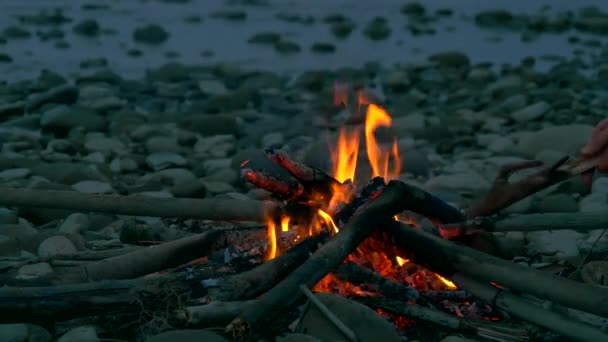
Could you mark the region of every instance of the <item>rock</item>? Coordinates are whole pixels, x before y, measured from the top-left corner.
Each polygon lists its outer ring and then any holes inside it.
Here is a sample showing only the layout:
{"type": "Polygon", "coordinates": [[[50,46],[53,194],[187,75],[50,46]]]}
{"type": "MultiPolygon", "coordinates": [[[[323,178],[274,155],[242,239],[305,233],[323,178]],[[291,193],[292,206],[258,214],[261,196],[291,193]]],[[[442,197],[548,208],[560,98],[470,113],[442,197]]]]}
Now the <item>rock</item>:
{"type": "Polygon", "coordinates": [[[112,137],[107,137],[102,135],[96,134],[88,134],[85,140],[84,147],[90,152],[100,152],[106,155],[113,154],[123,155],[127,152],[127,148],[121,141],[116,138],[112,137]]]}
{"type": "Polygon", "coordinates": [[[322,341],[312,336],[303,334],[288,334],[284,336],[277,337],[276,342],[322,342],[322,341]]]}
{"type": "Polygon", "coordinates": [[[74,254],[78,252],[72,241],[67,238],[63,236],[52,236],[41,242],[38,248],[38,256],[42,258],[47,258],[59,255],[65,255],[74,254]]]}
{"type": "Polygon", "coordinates": [[[265,135],[262,139],[262,145],[261,147],[265,149],[268,148],[280,148],[284,143],[284,137],[283,133],[279,132],[272,132],[274,133],[269,133],[265,135]]]}
{"type": "Polygon", "coordinates": [[[78,90],[75,86],[69,85],[61,85],[41,93],[37,93],[30,95],[27,99],[26,110],[31,111],[35,110],[39,108],[43,105],[48,103],[69,104],[73,104],[77,100],[78,96],[78,90]]]}
{"type": "Polygon", "coordinates": [[[81,326],[72,329],[57,339],[57,342],[79,342],[83,341],[92,342],[101,342],[94,327],[90,326],[81,326]]]}
{"type": "Polygon", "coordinates": [[[400,13],[410,16],[421,16],[425,14],[426,10],[424,6],[420,3],[415,1],[411,1],[413,2],[408,2],[403,5],[400,9],[400,13]]]}
{"type": "Polygon", "coordinates": [[[220,194],[234,191],[234,189],[231,184],[221,182],[205,181],[203,181],[203,183],[207,192],[211,194],[220,194]]]}
{"type": "Polygon", "coordinates": [[[236,170],[229,168],[224,168],[222,169],[215,170],[211,173],[208,173],[208,175],[204,177],[204,181],[219,182],[233,184],[239,180],[240,175],[236,170]]]}
{"type": "Polygon", "coordinates": [[[183,148],[179,145],[176,137],[154,136],[156,137],[151,137],[145,142],[146,150],[150,153],[161,152],[165,152],[180,153],[183,148]]]}
{"type": "Polygon", "coordinates": [[[105,129],[106,125],[106,120],[94,111],[89,109],[78,107],[70,107],[62,105],[53,108],[43,113],[40,119],[40,124],[45,128],[53,130],[59,129],[68,130],[80,126],[89,131],[101,131],[105,129]]]}
{"type": "Polygon", "coordinates": [[[608,195],[608,177],[600,177],[596,179],[595,179],[592,184],[591,191],[593,194],[599,194],[608,195]]]}
{"type": "Polygon", "coordinates": [[[206,137],[217,135],[238,135],[239,131],[238,125],[235,117],[224,115],[191,115],[179,121],[179,127],[186,130],[198,133],[206,137]]]}
{"type": "Polygon", "coordinates": [[[207,80],[201,80],[198,82],[198,86],[202,93],[208,95],[214,96],[215,95],[224,95],[228,93],[225,85],[222,81],[215,79],[209,79],[207,80]]]}
{"type": "Polygon", "coordinates": [[[532,121],[541,118],[545,113],[551,109],[551,107],[548,103],[544,101],[539,101],[541,102],[534,103],[511,114],[511,118],[517,122],[523,122],[532,121]]]}
{"type": "Polygon", "coordinates": [[[75,183],[71,187],[75,190],[82,193],[88,193],[92,194],[99,193],[111,193],[115,191],[111,184],[104,182],[93,180],[86,180],[75,183]]]}
{"type": "Polygon", "coordinates": [[[336,47],[334,44],[326,42],[316,42],[311,45],[310,50],[313,52],[323,54],[328,53],[332,53],[336,51],[336,47]]]}
{"type": "Polygon", "coordinates": [[[0,172],[0,180],[5,181],[9,181],[13,180],[26,178],[32,173],[30,169],[24,168],[16,168],[12,169],[8,169],[1,171],[0,172]]]}
{"type": "Polygon", "coordinates": [[[561,260],[569,258],[576,258],[580,256],[577,242],[584,234],[571,230],[557,230],[555,231],[549,231],[529,232],[526,236],[528,243],[526,247],[527,251],[526,255],[532,255],[539,254],[543,255],[543,262],[549,262],[561,260]]]}
{"type": "Polygon", "coordinates": [[[201,198],[205,197],[206,193],[206,189],[205,184],[202,180],[196,179],[190,182],[180,182],[173,185],[169,190],[174,197],[197,198],[201,198]]]}
{"type": "Polygon", "coordinates": [[[195,153],[199,155],[207,157],[220,158],[225,158],[234,153],[236,146],[236,136],[229,134],[219,135],[211,136],[206,138],[198,139],[193,148],[195,153]]]}
{"type": "Polygon", "coordinates": [[[581,277],[583,281],[587,283],[592,284],[603,286],[608,286],[608,261],[599,260],[597,261],[592,261],[585,264],[581,269],[581,277]]]}
{"type": "Polygon", "coordinates": [[[443,66],[454,67],[465,67],[469,66],[470,62],[469,58],[464,53],[455,51],[447,51],[433,54],[429,56],[429,60],[443,66]]]}
{"type": "Polygon", "coordinates": [[[608,210],[608,195],[596,193],[592,193],[582,198],[579,202],[579,212],[600,212],[608,210]]]}
{"type": "MultiPolygon", "coordinates": [[[[362,342],[375,341],[397,342],[402,340],[396,331],[395,327],[384,318],[368,307],[335,294],[329,293],[318,293],[314,295],[331,310],[344,324],[352,329],[362,342]]],[[[337,341],[345,339],[342,334],[324,315],[323,316],[315,306],[308,303],[296,328],[297,333],[305,333],[318,339],[324,341],[337,341]]]]}
{"type": "Polygon", "coordinates": [[[391,29],[386,19],[382,17],[375,17],[367,23],[363,30],[365,36],[372,40],[383,40],[388,38],[391,33],[391,29]]]}
{"type": "Polygon", "coordinates": [[[30,38],[32,34],[28,31],[20,27],[16,26],[7,26],[2,32],[2,36],[9,39],[23,39],[30,38]]]}
{"type": "Polygon", "coordinates": [[[136,28],[133,32],[132,36],[134,41],[141,43],[153,45],[157,45],[162,43],[166,41],[169,37],[169,33],[161,26],[156,24],[148,24],[148,25],[141,27],[136,28]]]}
{"type": "Polygon", "coordinates": [[[0,256],[14,256],[18,254],[21,250],[20,242],[17,239],[3,235],[0,235],[0,256]]]}
{"type": "Polygon", "coordinates": [[[281,36],[279,33],[271,32],[258,32],[252,36],[248,39],[248,43],[255,44],[268,44],[272,45],[277,43],[281,40],[281,36]]]}
{"type": "Polygon", "coordinates": [[[179,167],[187,165],[187,160],[179,154],[170,152],[158,152],[150,154],[146,158],[146,164],[151,168],[156,171],[164,169],[171,167],[179,167]]]}
{"type": "Polygon", "coordinates": [[[426,153],[418,149],[411,149],[402,151],[401,156],[402,162],[401,173],[408,173],[416,177],[429,177],[431,173],[431,163],[428,158],[426,153]]]}
{"type": "Polygon", "coordinates": [[[66,218],[58,227],[58,231],[64,233],[79,234],[80,232],[88,230],[90,227],[90,221],[88,216],[84,214],[80,213],[73,213],[66,218]]]}
{"type": "Polygon", "coordinates": [[[52,339],[52,335],[47,331],[43,328],[37,325],[22,323],[16,324],[0,324],[0,341],[7,342],[50,342],[52,339]]]}
{"type": "Polygon", "coordinates": [[[520,138],[517,144],[517,148],[524,157],[531,158],[541,151],[546,150],[551,150],[559,152],[563,155],[577,155],[579,151],[586,143],[589,139],[591,135],[592,126],[580,124],[567,125],[548,127],[535,132],[528,132],[520,138]]]}
{"type": "Polygon", "coordinates": [[[539,212],[544,212],[548,213],[555,212],[557,213],[562,212],[575,212],[579,211],[579,206],[576,200],[569,194],[561,193],[557,194],[552,194],[544,197],[536,204],[535,209],[539,212]]]}
{"type": "Polygon", "coordinates": [[[165,332],[151,337],[145,340],[145,342],[199,342],[203,341],[208,342],[228,342],[228,340],[217,334],[210,331],[202,330],[187,329],[183,330],[180,330],[165,332]]]}
{"type": "Polygon", "coordinates": [[[31,280],[40,278],[44,278],[54,273],[54,271],[51,266],[51,265],[45,262],[40,263],[25,265],[19,268],[17,274],[17,279],[22,280],[31,280]]]}
{"type": "Polygon", "coordinates": [[[293,41],[282,38],[282,39],[277,42],[273,45],[275,50],[280,53],[283,54],[292,54],[300,52],[302,50],[300,46],[300,45],[293,41]]]}
{"type": "Polygon", "coordinates": [[[438,189],[457,191],[471,192],[479,193],[487,191],[491,187],[491,183],[476,172],[471,170],[469,171],[452,174],[446,174],[437,176],[430,179],[426,182],[425,187],[432,189],[438,189]]]}
{"type": "Polygon", "coordinates": [[[514,19],[514,17],[511,13],[506,10],[486,10],[480,12],[475,15],[475,21],[477,25],[484,27],[504,27],[510,25],[514,19]]]}
{"type": "Polygon", "coordinates": [[[97,21],[93,19],[85,19],[76,24],[73,28],[73,31],[77,34],[82,36],[93,37],[97,36],[101,33],[101,29],[97,21]]]}

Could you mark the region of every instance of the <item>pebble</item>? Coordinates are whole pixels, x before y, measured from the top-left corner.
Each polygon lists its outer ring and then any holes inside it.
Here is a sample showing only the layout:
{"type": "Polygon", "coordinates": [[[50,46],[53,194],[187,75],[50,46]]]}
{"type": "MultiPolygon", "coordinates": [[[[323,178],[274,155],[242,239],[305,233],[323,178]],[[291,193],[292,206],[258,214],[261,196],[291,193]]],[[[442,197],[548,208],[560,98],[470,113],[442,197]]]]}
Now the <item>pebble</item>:
{"type": "Polygon", "coordinates": [[[75,183],[71,187],[75,190],[82,193],[88,193],[92,194],[99,193],[111,193],[115,191],[111,184],[104,182],[93,180],[86,180],[75,183]]]}
{"type": "Polygon", "coordinates": [[[146,157],[146,164],[151,168],[156,171],[164,169],[171,167],[179,167],[187,165],[188,161],[182,156],[176,153],[170,152],[156,152],[152,153],[146,157]]]}
{"type": "Polygon", "coordinates": [[[70,330],[66,333],[57,339],[57,342],[80,342],[84,341],[91,342],[101,342],[98,336],[95,328],[91,326],[80,326],[82,327],[77,327],[70,330]]]}
{"type": "Polygon", "coordinates": [[[20,280],[30,280],[47,277],[55,272],[54,271],[51,266],[51,265],[45,262],[33,264],[25,265],[19,268],[17,274],[18,274],[16,278],[20,280]]]}
{"type": "Polygon", "coordinates": [[[52,236],[41,242],[38,248],[38,256],[42,258],[48,258],[59,255],[66,255],[73,254],[77,252],[77,250],[73,243],[67,238],[63,236],[52,236]]]}
{"type": "Polygon", "coordinates": [[[544,101],[539,102],[535,103],[521,109],[511,114],[510,117],[517,122],[524,122],[536,120],[540,118],[552,108],[548,103],[544,101]]]}

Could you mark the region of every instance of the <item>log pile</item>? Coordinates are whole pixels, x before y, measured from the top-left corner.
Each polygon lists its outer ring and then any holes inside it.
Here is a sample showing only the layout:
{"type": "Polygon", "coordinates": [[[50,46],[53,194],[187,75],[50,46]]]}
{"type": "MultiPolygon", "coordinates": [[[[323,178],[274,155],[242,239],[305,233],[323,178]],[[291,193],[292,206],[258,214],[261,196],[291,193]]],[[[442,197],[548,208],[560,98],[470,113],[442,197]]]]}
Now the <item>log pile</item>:
{"type": "Polygon", "coordinates": [[[53,262],[64,262],[67,266],[60,275],[37,284],[10,283],[15,270],[22,262],[3,268],[0,309],[11,314],[2,316],[1,323],[28,322],[45,325],[52,321],[93,322],[120,335],[133,328],[140,334],[189,327],[221,327],[225,336],[240,341],[271,337],[287,331],[289,325],[299,317],[298,308],[307,301],[318,308],[350,340],[361,340],[354,329],[346,325],[310,292],[329,274],[342,282],[367,289],[350,295],[351,299],[395,317],[405,317],[420,324],[458,332],[468,336],[499,341],[525,341],[534,337],[529,323],[572,339],[583,341],[608,341],[608,334],[601,329],[568,315],[570,309],[608,318],[608,288],[586,284],[516,264],[474,248],[474,241],[488,232],[500,231],[558,229],[574,222],[585,229],[598,229],[606,225],[606,217],[596,215],[568,217],[547,214],[498,220],[494,215],[507,206],[551,185],[588,169],[589,165],[569,164],[565,159],[516,183],[509,183],[509,177],[516,171],[541,165],[535,162],[506,166],[500,171],[490,192],[479,204],[461,211],[423,190],[400,181],[375,178],[361,189],[349,182],[341,183],[323,171],[294,161],[281,151],[267,150],[266,157],[288,171],[292,178],[281,179],[264,171],[243,166],[242,175],[249,182],[272,193],[277,202],[191,200],[187,199],[136,199],[117,196],[87,195],[68,192],[0,188],[0,204],[148,216],[194,218],[222,221],[277,221],[286,216],[303,226],[310,225],[320,210],[330,213],[336,226],[325,225],[321,230],[280,246],[281,252],[270,260],[257,259],[247,265],[235,265],[225,256],[230,246],[242,244],[243,235],[266,246],[266,231],[258,225],[245,230],[218,228],[155,246],[128,249],[99,255],[56,257],[53,262]],[[354,262],[352,256],[363,246],[381,246],[383,254],[405,258],[432,273],[451,280],[459,289],[447,291],[421,289],[377,272],[367,264],[354,262]],[[415,213],[435,223],[432,229],[423,229],[395,220],[396,215],[405,212],[415,213]],[[466,317],[455,315],[446,303],[468,307],[483,306],[489,313],[466,317]],[[347,200],[337,205],[331,201],[337,191],[346,195],[347,200]]]}

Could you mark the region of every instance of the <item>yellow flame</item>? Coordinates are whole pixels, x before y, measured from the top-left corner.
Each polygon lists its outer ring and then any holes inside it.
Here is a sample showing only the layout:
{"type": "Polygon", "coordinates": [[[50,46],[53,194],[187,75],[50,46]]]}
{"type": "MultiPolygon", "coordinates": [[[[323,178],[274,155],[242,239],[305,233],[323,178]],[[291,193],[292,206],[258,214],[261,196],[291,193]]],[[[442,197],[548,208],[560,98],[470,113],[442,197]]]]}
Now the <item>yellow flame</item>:
{"type": "Polygon", "coordinates": [[[405,259],[400,257],[401,256],[396,256],[396,260],[399,266],[403,266],[405,264],[409,262],[409,259],[405,259]]]}
{"type": "Polygon", "coordinates": [[[457,287],[453,282],[443,277],[438,274],[435,273],[435,274],[448,288],[452,289],[456,289],[457,287]]]}
{"type": "Polygon", "coordinates": [[[282,216],[281,221],[281,228],[282,232],[288,232],[289,230],[289,226],[290,218],[287,216],[282,216]]]}
{"type": "Polygon", "coordinates": [[[348,131],[344,128],[340,128],[338,140],[337,151],[332,155],[332,159],[334,166],[334,176],[339,182],[343,182],[349,179],[354,180],[358,156],[360,139],[359,130],[355,129],[348,131]]]}
{"type": "Polygon", "coordinates": [[[398,175],[400,171],[400,161],[398,151],[398,146],[396,141],[393,143],[391,151],[382,150],[374,135],[375,130],[380,126],[390,127],[392,122],[390,115],[382,108],[374,104],[370,104],[367,110],[367,114],[365,126],[365,132],[367,155],[373,171],[373,177],[381,176],[388,180],[389,179],[398,175]],[[391,174],[389,174],[389,160],[391,153],[395,159],[395,168],[391,174]]]}
{"type": "Polygon", "coordinates": [[[326,222],[327,223],[331,225],[336,233],[340,232],[339,231],[339,230],[335,224],[331,216],[322,210],[320,209],[319,208],[318,213],[326,222]]]}
{"type": "Polygon", "coordinates": [[[269,218],[268,220],[267,218],[268,230],[269,248],[267,258],[267,260],[271,260],[275,258],[276,256],[277,245],[276,234],[276,228],[275,224],[273,220],[269,218]]]}

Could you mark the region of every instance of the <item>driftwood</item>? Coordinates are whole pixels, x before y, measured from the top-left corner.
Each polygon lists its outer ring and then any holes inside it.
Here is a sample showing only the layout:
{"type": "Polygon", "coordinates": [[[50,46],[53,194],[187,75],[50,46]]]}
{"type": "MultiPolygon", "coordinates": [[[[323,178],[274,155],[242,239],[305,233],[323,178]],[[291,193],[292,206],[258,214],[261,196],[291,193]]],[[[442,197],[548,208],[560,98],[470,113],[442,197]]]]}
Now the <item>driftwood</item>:
{"type": "Polygon", "coordinates": [[[507,341],[528,341],[528,335],[525,329],[514,327],[508,327],[501,324],[485,321],[479,321],[457,317],[447,313],[419,306],[405,304],[396,300],[379,297],[356,296],[353,299],[369,306],[380,309],[401,316],[423,321],[432,324],[454,330],[463,333],[474,334],[478,336],[494,340],[507,341]]]}
{"type": "Polygon", "coordinates": [[[608,216],[603,212],[590,212],[577,213],[546,213],[515,215],[495,220],[489,219],[474,219],[459,223],[448,224],[441,227],[442,235],[446,235],[451,237],[456,236],[473,234],[482,231],[493,232],[528,231],[557,230],[570,229],[580,231],[585,231],[601,229],[608,227],[608,216]]]}
{"type": "Polygon", "coordinates": [[[265,213],[275,210],[277,206],[273,203],[251,200],[211,199],[167,198],[157,198],[141,196],[130,196],[89,194],[72,191],[41,190],[17,188],[0,187],[0,205],[9,206],[72,210],[76,212],[99,212],[125,215],[159,217],[169,217],[226,221],[248,221],[265,222],[265,213]]]}
{"type": "Polygon", "coordinates": [[[516,291],[532,294],[559,304],[599,315],[608,318],[608,288],[582,283],[559,277],[534,269],[509,262],[457,243],[432,235],[397,222],[382,225],[383,230],[393,237],[393,243],[399,247],[399,252],[418,264],[428,268],[448,278],[454,274],[460,273],[482,280],[495,282],[516,291]]]}
{"type": "Polygon", "coordinates": [[[200,328],[204,328],[216,326],[222,326],[227,324],[235,318],[241,312],[257,304],[257,300],[249,300],[247,301],[240,301],[226,302],[216,301],[208,304],[195,306],[188,306],[175,312],[175,316],[176,320],[183,322],[186,326],[200,328]]]}
{"type": "Polygon", "coordinates": [[[221,280],[218,288],[210,288],[208,296],[211,300],[225,302],[239,300],[252,299],[270,289],[308,259],[311,254],[317,249],[318,245],[326,241],[329,236],[326,232],[305,239],[284,253],[271,260],[248,271],[233,275],[225,279],[221,280]]]}
{"type": "MultiPolygon", "coordinates": [[[[493,286],[486,282],[482,282],[460,274],[456,274],[451,277],[458,285],[468,290],[475,296],[488,303],[491,303],[501,309],[519,318],[546,328],[578,341],[596,342],[597,341],[608,341],[608,333],[602,331],[596,328],[572,319],[569,317],[543,308],[533,304],[510,292],[493,286]]],[[[598,302],[598,306],[603,305],[598,302]]]]}
{"type": "Polygon", "coordinates": [[[404,204],[413,198],[406,198],[409,194],[404,183],[391,181],[380,195],[365,206],[361,207],[360,212],[351,218],[344,228],[332,239],[318,250],[303,264],[261,298],[257,304],[245,310],[233,321],[226,327],[234,336],[243,337],[249,336],[254,332],[262,330],[264,325],[291,308],[303,297],[299,288],[301,284],[311,288],[327,274],[337,267],[366,238],[382,223],[405,209],[404,204]]]}

